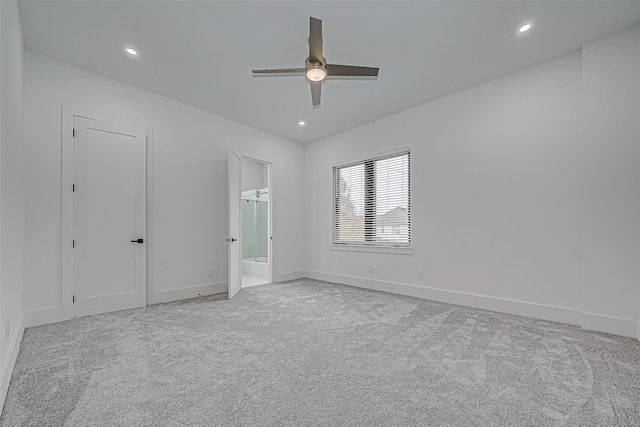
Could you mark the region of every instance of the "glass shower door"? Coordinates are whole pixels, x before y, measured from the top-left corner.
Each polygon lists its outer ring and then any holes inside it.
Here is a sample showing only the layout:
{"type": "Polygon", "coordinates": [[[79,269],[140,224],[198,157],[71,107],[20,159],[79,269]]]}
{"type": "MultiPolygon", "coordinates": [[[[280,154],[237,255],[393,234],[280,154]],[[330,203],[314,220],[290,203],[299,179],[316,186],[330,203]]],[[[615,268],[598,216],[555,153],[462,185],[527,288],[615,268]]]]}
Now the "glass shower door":
{"type": "Polygon", "coordinates": [[[268,220],[269,210],[268,189],[262,189],[260,190],[249,190],[242,193],[242,259],[250,261],[264,263],[268,262],[269,235],[268,220]]]}

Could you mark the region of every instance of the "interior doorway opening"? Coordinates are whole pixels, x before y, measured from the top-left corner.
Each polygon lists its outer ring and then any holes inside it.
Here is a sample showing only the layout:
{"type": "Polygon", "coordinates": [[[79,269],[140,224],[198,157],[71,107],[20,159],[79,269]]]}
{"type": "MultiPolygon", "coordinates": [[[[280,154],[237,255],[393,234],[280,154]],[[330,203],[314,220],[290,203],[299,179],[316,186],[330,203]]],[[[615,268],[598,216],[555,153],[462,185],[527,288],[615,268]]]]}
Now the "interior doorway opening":
{"type": "Polygon", "coordinates": [[[241,172],[241,220],[242,282],[242,287],[247,287],[271,283],[271,266],[272,262],[271,249],[271,215],[272,209],[270,185],[270,164],[261,161],[242,157],[241,172]]]}

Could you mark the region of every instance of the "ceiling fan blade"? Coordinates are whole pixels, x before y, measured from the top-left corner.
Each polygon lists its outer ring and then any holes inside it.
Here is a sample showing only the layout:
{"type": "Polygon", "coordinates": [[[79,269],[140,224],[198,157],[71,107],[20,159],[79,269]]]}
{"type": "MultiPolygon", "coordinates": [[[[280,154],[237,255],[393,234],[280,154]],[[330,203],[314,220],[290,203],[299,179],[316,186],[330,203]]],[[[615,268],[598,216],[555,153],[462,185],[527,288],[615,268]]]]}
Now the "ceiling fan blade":
{"type": "Polygon", "coordinates": [[[312,96],[312,100],[313,108],[319,108],[320,106],[321,94],[321,90],[322,82],[310,82],[312,96]]]}
{"type": "Polygon", "coordinates": [[[323,51],[322,46],[323,42],[322,37],[322,20],[316,18],[310,17],[309,37],[308,41],[309,45],[309,61],[323,63],[323,51]]]}
{"type": "Polygon", "coordinates": [[[299,76],[305,76],[305,68],[290,68],[288,69],[272,69],[256,70],[252,70],[253,77],[276,77],[299,76]]]}
{"type": "Polygon", "coordinates": [[[373,67],[367,67],[343,65],[328,64],[326,65],[327,73],[327,77],[341,78],[364,79],[377,79],[378,75],[379,68],[373,67]]]}

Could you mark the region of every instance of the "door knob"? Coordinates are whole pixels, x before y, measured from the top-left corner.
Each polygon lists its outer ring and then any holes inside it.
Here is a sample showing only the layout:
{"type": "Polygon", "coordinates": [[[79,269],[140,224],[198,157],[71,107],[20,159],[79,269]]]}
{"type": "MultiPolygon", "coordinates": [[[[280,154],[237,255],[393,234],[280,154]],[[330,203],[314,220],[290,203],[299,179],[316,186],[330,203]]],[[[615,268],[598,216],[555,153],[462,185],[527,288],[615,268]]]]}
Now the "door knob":
{"type": "Polygon", "coordinates": [[[139,238],[136,240],[131,240],[132,243],[140,243],[138,244],[144,243],[144,242],[143,238],[139,238]]]}

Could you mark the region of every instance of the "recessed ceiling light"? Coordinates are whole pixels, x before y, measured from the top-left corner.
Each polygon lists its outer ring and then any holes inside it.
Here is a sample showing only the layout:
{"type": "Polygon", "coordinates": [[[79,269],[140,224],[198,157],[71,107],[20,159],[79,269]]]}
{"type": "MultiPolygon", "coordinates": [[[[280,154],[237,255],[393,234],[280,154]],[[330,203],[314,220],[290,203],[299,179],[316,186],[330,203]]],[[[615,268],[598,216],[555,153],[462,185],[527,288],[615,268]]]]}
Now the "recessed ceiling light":
{"type": "Polygon", "coordinates": [[[300,126],[305,126],[305,122],[303,121],[299,121],[298,124],[300,126]]]}
{"type": "Polygon", "coordinates": [[[127,53],[133,56],[136,56],[137,55],[137,51],[135,49],[131,48],[127,48],[125,49],[127,53]]]}
{"type": "Polygon", "coordinates": [[[523,33],[531,29],[531,24],[526,24],[522,26],[521,26],[519,30],[519,32],[523,33]]]}

